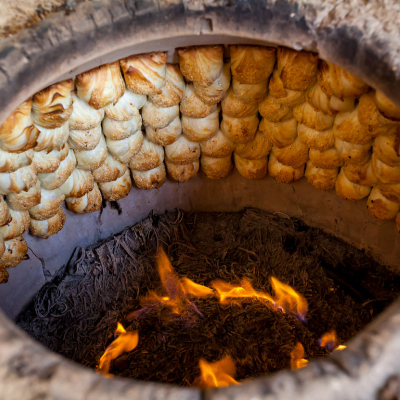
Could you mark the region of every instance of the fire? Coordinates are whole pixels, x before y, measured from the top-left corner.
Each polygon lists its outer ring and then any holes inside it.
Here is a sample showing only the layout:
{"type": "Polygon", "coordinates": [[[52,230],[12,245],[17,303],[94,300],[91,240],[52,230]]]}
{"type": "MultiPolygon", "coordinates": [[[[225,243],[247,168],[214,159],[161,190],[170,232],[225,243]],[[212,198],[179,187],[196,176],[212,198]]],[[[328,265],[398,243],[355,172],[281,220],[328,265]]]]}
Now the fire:
{"type": "Polygon", "coordinates": [[[111,361],[115,359],[125,352],[129,352],[136,348],[138,344],[139,339],[139,335],[137,331],[133,332],[127,332],[122,325],[118,322],[117,328],[115,332],[116,339],[108,346],[105,352],[101,358],[97,370],[107,375],[110,369],[111,361]]]}
{"type": "Polygon", "coordinates": [[[299,341],[294,348],[291,353],[291,368],[292,370],[299,369],[304,367],[308,364],[308,360],[303,358],[305,354],[304,347],[299,341]]]}
{"type": "Polygon", "coordinates": [[[193,312],[203,317],[196,305],[189,300],[188,296],[203,297],[208,296],[213,294],[213,290],[205,286],[196,283],[187,278],[179,278],[176,274],[174,269],[163,249],[159,248],[157,252],[157,263],[158,271],[163,287],[168,296],[161,296],[151,290],[146,296],[141,298],[141,303],[143,308],[132,313],[127,316],[128,319],[136,319],[147,312],[152,308],[159,306],[164,306],[169,307],[173,314],[179,315],[184,319],[189,320],[193,318],[193,312]]]}
{"type": "Polygon", "coordinates": [[[275,297],[273,297],[267,293],[256,291],[247,278],[242,279],[241,286],[236,286],[220,280],[214,280],[211,284],[218,294],[220,299],[221,303],[225,303],[227,299],[250,298],[266,301],[268,305],[276,309],[280,309],[285,313],[296,315],[300,320],[304,321],[308,310],[308,304],[306,299],[298,293],[291,287],[279,281],[279,280],[271,276],[271,284],[275,293],[275,297]]]}
{"type": "Polygon", "coordinates": [[[320,346],[323,347],[327,347],[330,352],[337,350],[340,351],[346,348],[346,346],[344,345],[338,345],[338,342],[336,332],[333,330],[329,332],[324,334],[323,335],[320,340],[320,346]]]}
{"type": "Polygon", "coordinates": [[[218,361],[209,363],[204,359],[199,360],[199,364],[201,375],[198,379],[195,380],[194,385],[199,387],[203,389],[225,387],[231,385],[237,385],[241,384],[234,379],[236,372],[235,364],[230,356],[226,356],[218,361]]]}

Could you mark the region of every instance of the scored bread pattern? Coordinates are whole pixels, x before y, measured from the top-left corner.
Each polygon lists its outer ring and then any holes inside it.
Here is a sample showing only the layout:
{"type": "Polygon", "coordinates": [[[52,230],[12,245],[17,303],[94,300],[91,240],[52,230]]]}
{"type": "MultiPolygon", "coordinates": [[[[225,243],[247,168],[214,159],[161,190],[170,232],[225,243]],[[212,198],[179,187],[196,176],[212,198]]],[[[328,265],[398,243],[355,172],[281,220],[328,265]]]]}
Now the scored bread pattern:
{"type": "Polygon", "coordinates": [[[355,201],[367,198],[367,207],[372,216],[381,220],[395,219],[400,232],[400,110],[381,93],[372,89],[360,79],[336,65],[320,60],[315,53],[282,48],[248,45],[228,46],[212,45],[178,48],[179,64],[167,64],[167,53],[162,51],[135,55],[96,68],[43,89],[19,106],[0,128],[0,283],[7,282],[8,276],[7,268],[15,267],[25,258],[28,248],[22,235],[27,231],[40,238],[47,238],[63,229],[66,217],[61,205],[64,201],[68,210],[81,214],[94,212],[100,209],[103,200],[114,201],[127,196],[133,185],[140,189],[158,188],[165,182],[167,174],[173,181],[184,182],[196,176],[200,168],[209,179],[220,179],[229,175],[234,167],[246,179],[262,179],[268,174],[279,182],[291,183],[305,176],[311,186],[324,191],[333,190],[344,199],[355,201]]]}

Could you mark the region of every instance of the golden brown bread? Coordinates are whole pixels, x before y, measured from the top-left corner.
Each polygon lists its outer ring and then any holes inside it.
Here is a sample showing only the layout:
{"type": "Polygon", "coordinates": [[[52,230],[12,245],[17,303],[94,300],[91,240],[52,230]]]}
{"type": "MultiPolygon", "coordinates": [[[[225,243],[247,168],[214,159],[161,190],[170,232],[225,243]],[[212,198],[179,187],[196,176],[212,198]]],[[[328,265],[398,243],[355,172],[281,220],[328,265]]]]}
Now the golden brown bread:
{"type": "Polygon", "coordinates": [[[301,178],[304,174],[304,164],[300,167],[295,169],[290,166],[286,166],[280,163],[271,152],[269,159],[268,166],[269,174],[280,183],[291,183],[301,178]]]}
{"type": "Polygon", "coordinates": [[[0,196],[0,226],[2,226],[10,222],[11,222],[11,215],[7,204],[3,197],[4,196],[0,196]]]}
{"type": "Polygon", "coordinates": [[[376,176],[380,183],[387,184],[395,184],[400,183],[400,165],[393,166],[393,167],[386,164],[381,161],[372,153],[372,170],[375,176],[376,176]]]}
{"type": "Polygon", "coordinates": [[[32,219],[30,220],[29,231],[31,235],[44,239],[46,239],[53,235],[58,233],[63,227],[65,222],[66,217],[64,212],[62,208],[60,208],[57,213],[52,217],[46,220],[41,221],[32,219]]]}
{"type": "Polygon", "coordinates": [[[368,198],[367,205],[368,210],[373,217],[380,220],[391,220],[395,219],[400,210],[400,204],[393,202],[389,200],[384,196],[383,196],[378,187],[374,187],[371,192],[368,198]]]}
{"type": "Polygon", "coordinates": [[[98,185],[105,201],[116,201],[126,197],[129,193],[132,187],[132,183],[129,169],[127,168],[124,174],[120,177],[115,180],[115,181],[99,183],[98,185]]]}
{"type": "Polygon", "coordinates": [[[210,85],[205,85],[200,82],[194,82],[194,89],[199,98],[205,103],[209,105],[215,105],[220,102],[229,88],[230,84],[231,77],[230,68],[230,62],[224,64],[222,74],[210,85]]]}
{"type": "Polygon", "coordinates": [[[225,136],[230,138],[233,142],[238,143],[247,143],[254,139],[259,123],[258,115],[256,114],[241,118],[230,117],[222,113],[223,118],[220,129],[225,136]]]}
{"type": "Polygon", "coordinates": [[[315,149],[310,148],[309,153],[309,159],[316,167],[326,169],[333,169],[342,166],[343,162],[338,152],[334,146],[329,149],[322,151],[315,149]]]}
{"type": "Polygon", "coordinates": [[[186,164],[190,164],[196,161],[200,156],[200,147],[199,143],[193,142],[181,135],[173,144],[165,146],[165,159],[171,163],[182,165],[186,164]]]}
{"type": "Polygon", "coordinates": [[[172,64],[166,64],[166,81],[165,85],[161,89],[161,94],[154,94],[149,96],[149,100],[157,107],[171,107],[177,105],[181,102],[183,95],[185,84],[182,73],[181,73],[178,65],[172,64]]]}
{"type": "Polygon", "coordinates": [[[200,161],[202,170],[204,172],[208,179],[220,179],[225,177],[229,175],[233,168],[232,158],[230,154],[228,157],[215,158],[206,156],[202,154],[200,161]]]}
{"type": "Polygon", "coordinates": [[[75,154],[77,162],[77,168],[88,171],[92,171],[98,169],[102,165],[105,160],[107,156],[108,152],[105,140],[102,134],[99,144],[92,150],[83,151],[81,150],[75,150],[75,154]]]}
{"type": "Polygon", "coordinates": [[[378,186],[380,192],[384,197],[393,202],[400,203],[400,184],[385,184],[379,183],[378,186]]]}
{"type": "Polygon", "coordinates": [[[32,162],[34,157],[34,153],[32,149],[26,151],[21,153],[10,153],[6,151],[0,149],[0,172],[10,173],[16,171],[16,170],[25,166],[29,166],[32,162]]]}
{"type": "Polygon", "coordinates": [[[201,154],[210,157],[218,158],[222,157],[226,157],[232,154],[235,149],[235,145],[229,137],[225,137],[223,133],[219,129],[218,132],[208,140],[202,141],[200,142],[201,154]]]}
{"type": "Polygon", "coordinates": [[[223,114],[232,117],[239,118],[246,117],[252,115],[257,114],[258,110],[258,104],[253,104],[245,103],[238,99],[235,95],[232,88],[230,88],[221,103],[222,109],[223,114]]]}
{"type": "Polygon", "coordinates": [[[68,121],[69,129],[72,130],[87,130],[92,129],[99,125],[104,117],[104,108],[97,110],[92,107],[87,103],[78,97],[74,90],[71,95],[72,99],[73,109],[72,113],[68,121]]]}
{"type": "Polygon", "coordinates": [[[266,158],[270,152],[272,147],[272,143],[265,132],[261,131],[257,131],[255,136],[252,141],[245,144],[239,144],[236,146],[235,153],[241,157],[249,160],[262,159],[266,158]]]}
{"type": "Polygon", "coordinates": [[[264,178],[267,173],[268,165],[268,159],[267,157],[259,159],[251,160],[240,157],[235,151],[234,156],[234,160],[236,168],[241,175],[245,178],[251,180],[256,180],[264,178]]]}
{"type": "Polygon", "coordinates": [[[316,149],[322,151],[326,150],[334,146],[335,141],[334,130],[333,128],[328,129],[321,131],[310,128],[302,124],[298,124],[297,129],[297,133],[300,141],[312,149],[316,149]]]}
{"type": "Polygon", "coordinates": [[[83,150],[93,150],[98,144],[102,136],[102,132],[101,125],[94,127],[96,128],[85,130],[70,130],[69,135],[68,142],[70,149],[83,150]]]}
{"type": "Polygon", "coordinates": [[[363,164],[368,161],[371,155],[371,149],[372,143],[370,142],[363,144],[354,144],[349,142],[343,141],[336,137],[335,140],[335,147],[339,154],[344,164],[350,164],[359,165],[363,164]]]}
{"type": "Polygon", "coordinates": [[[318,131],[322,131],[328,129],[332,127],[335,120],[335,118],[316,109],[311,105],[307,102],[302,104],[294,107],[293,112],[294,118],[301,124],[305,125],[310,128],[318,131]]]}
{"type": "Polygon", "coordinates": [[[340,112],[348,112],[354,110],[355,106],[355,98],[346,98],[340,99],[335,96],[331,96],[330,99],[330,107],[334,110],[340,112]]]}
{"type": "Polygon", "coordinates": [[[144,136],[143,143],[139,152],[134,155],[129,162],[129,166],[131,170],[146,171],[156,168],[159,165],[164,161],[164,148],[149,141],[144,136]]]}
{"type": "Polygon", "coordinates": [[[338,174],[338,168],[330,169],[325,169],[316,167],[309,159],[306,166],[305,175],[309,184],[318,189],[324,191],[329,191],[335,188],[335,184],[338,174]]]}
{"type": "Polygon", "coordinates": [[[278,148],[274,146],[272,148],[272,153],[279,163],[284,165],[293,167],[294,169],[302,167],[308,160],[308,147],[301,142],[298,137],[297,137],[291,145],[282,148],[278,148]]]}
{"type": "Polygon", "coordinates": [[[102,126],[102,130],[105,136],[110,139],[115,140],[122,140],[127,138],[139,130],[141,130],[142,124],[142,119],[139,113],[133,117],[129,120],[125,121],[119,121],[111,119],[106,116],[103,121],[102,126]]]}
{"type": "Polygon", "coordinates": [[[147,95],[160,94],[162,93],[161,88],[165,85],[167,53],[165,52],[153,52],[144,54],[134,55],[120,60],[120,64],[124,74],[126,84],[129,90],[137,94],[147,95]]]}
{"type": "Polygon", "coordinates": [[[182,120],[181,120],[183,135],[187,137],[189,140],[197,142],[207,140],[213,136],[218,132],[219,126],[219,111],[217,106],[214,106],[214,110],[211,114],[204,118],[190,118],[186,116],[182,116],[182,120]]]}
{"type": "Polygon", "coordinates": [[[0,173],[0,194],[20,193],[22,191],[28,191],[31,187],[35,186],[37,182],[37,178],[35,166],[32,163],[31,165],[23,167],[11,173],[0,173]]]}
{"type": "Polygon", "coordinates": [[[145,95],[136,94],[126,89],[125,92],[115,105],[111,103],[104,108],[105,113],[108,118],[117,121],[128,121],[137,116],[140,115],[139,111],[146,103],[147,99],[145,95]]]}
{"type": "Polygon", "coordinates": [[[37,173],[48,173],[55,172],[59,166],[62,161],[66,158],[69,152],[69,147],[68,143],[65,143],[60,150],[52,150],[50,153],[44,150],[40,152],[32,152],[33,158],[33,163],[36,169],[37,173]]]}
{"type": "Polygon", "coordinates": [[[123,140],[112,140],[108,138],[106,139],[106,143],[109,153],[115,158],[122,163],[128,163],[133,156],[139,152],[143,142],[143,134],[139,129],[136,133],[123,140]]]}
{"type": "Polygon", "coordinates": [[[197,158],[196,160],[190,163],[186,164],[175,164],[166,160],[166,165],[169,177],[175,181],[182,183],[194,178],[197,174],[199,169],[199,162],[197,158]]]}
{"type": "Polygon", "coordinates": [[[90,213],[97,211],[101,208],[102,200],[102,196],[97,184],[95,182],[93,189],[83,196],[78,198],[74,197],[67,197],[66,202],[67,209],[74,212],[79,214],[90,213]]]}
{"type": "Polygon", "coordinates": [[[291,90],[304,91],[315,82],[317,78],[318,55],[305,51],[297,51],[283,47],[279,47],[277,53],[277,68],[284,87],[291,90]]]}
{"type": "Polygon", "coordinates": [[[165,146],[174,143],[182,132],[182,125],[180,119],[178,115],[166,128],[159,128],[155,129],[149,126],[145,127],[148,140],[158,145],[165,146]]]}
{"type": "Polygon", "coordinates": [[[288,106],[281,104],[278,100],[274,98],[269,94],[263,101],[258,104],[258,110],[262,117],[266,119],[271,122],[285,121],[293,118],[293,107],[288,106]]]}
{"type": "Polygon", "coordinates": [[[194,46],[178,49],[180,64],[180,69],[185,78],[190,81],[203,83],[205,85],[210,85],[221,75],[223,67],[223,46],[217,45],[212,45],[208,46],[194,46]]]}
{"type": "Polygon", "coordinates": [[[114,63],[102,65],[91,70],[85,72],[77,76],[75,80],[75,84],[78,97],[86,102],[92,107],[97,110],[101,109],[111,103],[115,105],[125,92],[125,83],[121,74],[120,67],[118,62],[114,62],[114,63]]]}
{"type": "Polygon", "coordinates": [[[386,164],[393,167],[399,165],[400,165],[400,127],[396,131],[392,131],[384,135],[375,138],[373,145],[373,152],[376,157],[381,161],[386,164]]]}
{"type": "Polygon", "coordinates": [[[156,189],[163,185],[166,179],[166,172],[165,167],[163,163],[154,168],[150,170],[146,171],[142,171],[132,170],[132,176],[134,180],[136,186],[140,189],[148,190],[149,189],[156,189]]]}
{"type": "Polygon", "coordinates": [[[69,128],[68,121],[59,127],[54,129],[50,129],[39,127],[38,128],[40,132],[37,138],[37,143],[34,149],[35,151],[39,152],[44,150],[48,151],[57,150],[61,149],[67,141],[69,137],[69,128]]]}
{"type": "Polygon", "coordinates": [[[182,115],[191,118],[204,118],[211,114],[217,107],[206,104],[195,92],[194,87],[192,83],[186,83],[185,87],[182,100],[180,104],[180,111],[182,115]]]}
{"type": "Polygon", "coordinates": [[[338,111],[332,108],[332,106],[330,102],[330,98],[324,93],[321,87],[317,81],[316,83],[307,90],[306,95],[306,101],[317,110],[322,112],[331,116],[335,116],[338,111]]]}
{"type": "Polygon", "coordinates": [[[20,193],[11,193],[7,195],[7,202],[12,209],[19,211],[26,211],[32,207],[40,204],[41,198],[41,190],[40,183],[41,182],[37,181],[36,185],[32,186],[29,190],[25,191],[21,191],[20,193]]]}
{"type": "Polygon", "coordinates": [[[25,240],[21,237],[17,237],[17,238],[5,241],[5,250],[1,258],[1,263],[7,268],[14,268],[24,260],[26,259],[26,255],[28,251],[28,246],[25,240]]]}
{"type": "Polygon", "coordinates": [[[232,89],[234,94],[240,101],[244,103],[257,104],[261,102],[267,96],[268,92],[268,81],[264,81],[260,83],[252,84],[247,84],[241,83],[235,78],[233,78],[232,83],[232,89]]]}
{"type": "Polygon", "coordinates": [[[279,70],[275,69],[270,80],[269,85],[269,92],[271,96],[280,102],[280,104],[292,107],[304,103],[305,99],[305,93],[307,92],[301,90],[299,91],[294,90],[290,90],[284,87],[283,83],[279,74],[279,70]]]}
{"type": "Polygon", "coordinates": [[[79,169],[76,168],[64,183],[60,186],[60,190],[62,191],[66,198],[69,197],[81,197],[93,189],[94,185],[94,180],[93,176],[91,172],[79,169]]]}
{"type": "Polygon", "coordinates": [[[232,76],[239,82],[245,84],[255,84],[267,81],[272,72],[276,58],[276,49],[272,47],[249,45],[233,45],[229,47],[231,59],[231,68],[232,76]]]}
{"type": "Polygon", "coordinates": [[[26,151],[35,147],[37,138],[39,135],[39,131],[36,126],[34,126],[31,116],[32,100],[30,99],[21,104],[7,119],[0,127],[0,148],[5,151],[12,152],[21,152],[26,151]]]}
{"type": "Polygon", "coordinates": [[[262,119],[259,128],[260,131],[265,132],[268,138],[273,144],[275,147],[282,148],[291,144],[296,139],[297,135],[297,120],[293,118],[286,121],[276,122],[271,122],[266,119],[262,119]]]}
{"type": "Polygon", "coordinates": [[[366,163],[359,165],[355,165],[349,164],[345,165],[342,169],[344,174],[347,178],[347,179],[356,184],[370,186],[374,186],[378,184],[378,180],[373,172],[372,165],[372,161],[370,158],[366,163]]]}
{"type": "Polygon", "coordinates": [[[375,91],[375,101],[378,108],[381,113],[387,118],[389,118],[395,120],[400,120],[400,109],[395,106],[384,94],[379,91],[375,91]]]}
{"type": "Polygon", "coordinates": [[[29,223],[30,219],[28,211],[17,211],[10,208],[9,210],[11,217],[11,221],[7,224],[1,227],[0,228],[0,234],[5,241],[21,236],[27,231],[29,227],[29,223]]]}
{"type": "Polygon", "coordinates": [[[362,199],[368,196],[371,190],[371,186],[367,185],[361,185],[354,183],[347,179],[342,168],[337,178],[335,186],[336,191],[337,195],[346,200],[357,201],[362,199]]]}
{"type": "Polygon", "coordinates": [[[3,262],[1,260],[0,263],[0,284],[7,283],[9,278],[9,274],[3,262]]]}
{"type": "Polygon", "coordinates": [[[176,106],[161,108],[163,107],[157,107],[149,101],[143,106],[142,112],[143,124],[146,126],[150,126],[155,129],[164,128],[174,121],[179,115],[179,107],[177,104],[176,106]]]}
{"type": "Polygon", "coordinates": [[[347,97],[353,98],[358,97],[367,92],[369,88],[367,84],[357,77],[349,72],[331,63],[321,60],[318,67],[318,82],[328,97],[335,96],[342,100],[347,97]]]}
{"type": "Polygon", "coordinates": [[[117,160],[108,153],[104,162],[99,168],[92,171],[93,176],[95,182],[101,183],[114,181],[123,175],[127,169],[127,165],[117,160]]]}
{"type": "Polygon", "coordinates": [[[60,189],[48,190],[41,188],[41,199],[40,204],[36,205],[29,209],[29,214],[32,219],[40,220],[44,220],[48,219],[52,217],[57,213],[60,208],[65,197],[60,189]]]}
{"type": "Polygon", "coordinates": [[[73,110],[72,104],[71,91],[74,85],[72,78],[58,83],[51,85],[37,93],[33,96],[32,111],[32,119],[36,125],[49,129],[54,129],[59,127],[69,119],[73,110]]]}

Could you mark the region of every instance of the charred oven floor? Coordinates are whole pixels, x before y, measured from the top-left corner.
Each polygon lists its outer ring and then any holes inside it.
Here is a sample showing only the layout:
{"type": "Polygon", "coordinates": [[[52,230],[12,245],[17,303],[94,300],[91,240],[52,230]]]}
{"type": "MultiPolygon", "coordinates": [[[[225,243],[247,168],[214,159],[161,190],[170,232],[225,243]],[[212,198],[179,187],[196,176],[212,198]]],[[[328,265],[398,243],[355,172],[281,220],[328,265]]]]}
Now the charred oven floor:
{"type": "Polygon", "coordinates": [[[362,252],[318,229],[308,227],[300,221],[254,209],[248,209],[239,213],[186,213],[179,211],[160,216],[154,215],[100,244],[87,249],[77,249],[70,263],[52,282],[45,285],[18,319],[18,325],[49,348],[86,366],[95,368],[106,348],[112,341],[117,322],[121,322],[126,329],[139,331],[139,345],[132,352],[124,354],[113,362],[110,373],[121,376],[190,386],[199,374],[199,360],[215,361],[229,354],[236,364],[236,380],[242,380],[290,367],[290,354],[298,341],[304,346],[306,359],[313,359],[328,356],[330,352],[319,345],[318,339],[327,331],[336,330],[340,342],[344,342],[352,337],[400,293],[400,278],[369,258],[362,252]],[[237,284],[245,277],[250,279],[255,289],[271,293],[269,277],[273,276],[290,285],[307,299],[309,306],[306,324],[291,316],[271,310],[257,300],[241,300],[239,304],[220,304],[217,298],[197,298],[193,301],[205,317],[189,325],[178,319],[167,320],[168,312],[161,308],[155,309],[133,322],[125,320],[129,313],[140,308],[139,298],[150,290],[160,291],[161,285],[155,262],[156,249],[159,244],[163,247],[178,275],[207,286],[214,278],[237,284]]]}

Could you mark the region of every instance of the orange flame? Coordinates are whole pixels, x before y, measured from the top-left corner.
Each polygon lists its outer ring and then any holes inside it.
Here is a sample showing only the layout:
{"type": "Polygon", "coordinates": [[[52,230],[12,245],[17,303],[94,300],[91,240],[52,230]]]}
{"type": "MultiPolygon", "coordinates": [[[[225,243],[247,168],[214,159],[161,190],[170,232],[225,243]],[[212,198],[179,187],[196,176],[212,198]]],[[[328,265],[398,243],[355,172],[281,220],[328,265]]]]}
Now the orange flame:
{"type": "Polygon", "coordinates": [[[117,328],[115,334],[119,336],[108,346],[105,352],[101,358],[97,370],[107,375],[110,369],[111,361],[115,359],[125,352],[129,352],[136,348],[138,344],[139,339],[139,335],[137,331],[133,332],[127,332],[122,325],[118,322],[117,328]]]}
{"type": "Polygon", "coordinates": [[[324,334],[323,334],[320,340],[320,346],[323,347],[327,347],[331,352],[336,350],[340,351],[346,348],[346,346],[344,345],[338,345],[338,341],[337,336],[335,330],[333,330],[324,334]]]}
{"type": "Polygon", "coordinates": [[[209,363],[204,359],[199,360],[199,365],[201,373],[201,376],[195,380],[194,385],[199,387],[203,389],[225,387],[231,385],[237,385],[241,384],[234,379],[236,372],[235,364],[230,356],[227,356],[216,362],[209,363]]]}
{"type": "Polygon", "coordinates": [[[302,368],[306,366],[308,362],[308,360],[303,358],[305,354],[304,347],[299,341],[294,348],[291,353],[291,369],[293,370],[302,368]]]}

